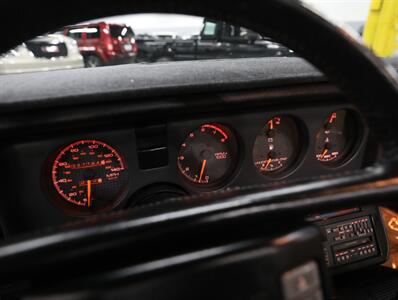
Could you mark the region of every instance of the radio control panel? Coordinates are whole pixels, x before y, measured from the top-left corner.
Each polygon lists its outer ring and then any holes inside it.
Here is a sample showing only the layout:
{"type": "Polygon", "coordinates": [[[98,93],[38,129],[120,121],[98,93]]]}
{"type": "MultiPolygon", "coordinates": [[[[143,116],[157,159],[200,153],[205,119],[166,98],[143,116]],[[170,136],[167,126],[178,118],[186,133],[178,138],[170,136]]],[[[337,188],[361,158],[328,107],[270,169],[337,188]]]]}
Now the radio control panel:
{"type": "Polygon", "coordinates": [[[321,215],[311,217],[310,220],[316,223],[320,228],[324,238],[323,247],[325,262],[328,267],[338,273],[343,270],[352,269],[356,269],[366,265],[381,263],[385,261],[387,257],[387,241],[379,210],[375,207],[368,207],[364,208],[357,208],[321,215]]]}

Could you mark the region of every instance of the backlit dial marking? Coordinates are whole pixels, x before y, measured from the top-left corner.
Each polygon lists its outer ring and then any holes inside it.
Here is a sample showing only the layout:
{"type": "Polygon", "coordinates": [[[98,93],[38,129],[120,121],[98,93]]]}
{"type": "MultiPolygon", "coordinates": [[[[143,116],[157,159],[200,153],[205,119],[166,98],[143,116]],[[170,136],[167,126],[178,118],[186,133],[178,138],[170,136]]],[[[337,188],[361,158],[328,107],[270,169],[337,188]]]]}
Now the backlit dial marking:
{"type": "Polygon", "coordinates": [[[114,207],[120,200],[126,186],[128,178],[125,162],[116,150],[107,144],[96,140],[82,140],[71,144],[60,151],[53,163],[52,172],[52,179],[55,189],[62,199],[74,207],[89,209],[91,211],[97,211],[114,207]]]}
{"type": "Polygon", "coordinates": [[[356,120],[352,114],[346,110],[338,110],[340,111],[333,112],[327,117],[322,127],[316,135],[315,156],[318,161],[325,164],[334,164],[340,162],[346,158],[355,142],[357,138],[357,133],[358,129],[356,120]]]}
{"type": "Polygon", "coordinates": [[[237,146],[230,130],[224,126],[219,124],[203,124],[196,130],[188,134],[187,138],[181,145],[177,160],[178,169],[183,176],[191,182],[200,185],[209,185],[219,183],[231,174],[236,164],[236,158],[237,146]]]}
{"type": "Polygon", "coordinates": [[[298,129],[296,123],[292,118],[285,116],[277,116],[268,120],[256,139],[253,150],[253,158],[254,164],[260,173],[265,174],[279,172],[289,167],[294,161],[298,153],[298,129]]]}

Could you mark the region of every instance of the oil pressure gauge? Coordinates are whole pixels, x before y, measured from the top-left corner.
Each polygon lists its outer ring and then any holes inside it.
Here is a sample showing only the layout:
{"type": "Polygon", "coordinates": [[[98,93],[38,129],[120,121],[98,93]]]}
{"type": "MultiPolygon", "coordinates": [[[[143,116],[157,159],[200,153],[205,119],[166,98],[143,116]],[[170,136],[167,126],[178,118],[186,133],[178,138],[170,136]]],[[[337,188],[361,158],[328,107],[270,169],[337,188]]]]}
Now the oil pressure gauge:
{"type": "Polygon", "coordinates": [[[294,119],[288,116],[277,116],[268,120],[257,136],[253,150],[253,157],[254,165],[262,175],[284,172],[295,162],[299,152],[299,129],[294,119]]]}
{"type": "Polygon", "coordinates": [[[331,166],[335,166],[343,162],[350,156],[358,138],[358,132],[359,132],[357,119],[354,114],[347,110],[339,110],[331,113],[325,120],[322,127],[318,132],[316,136],[315,152],[315,156],[318,161],[325,165],[331,166]]]}

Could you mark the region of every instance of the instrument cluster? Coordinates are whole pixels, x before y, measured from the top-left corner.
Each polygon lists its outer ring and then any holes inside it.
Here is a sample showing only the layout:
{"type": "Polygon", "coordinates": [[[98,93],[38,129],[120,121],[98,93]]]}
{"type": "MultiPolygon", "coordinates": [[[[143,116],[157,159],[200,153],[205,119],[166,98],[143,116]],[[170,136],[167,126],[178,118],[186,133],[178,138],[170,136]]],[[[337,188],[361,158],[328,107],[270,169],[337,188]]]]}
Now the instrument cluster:
{"type": "Polygon", "coordinates": [[[161,161],[154,167],[142,167],[139,161],[141,156],[131,154],[138,149],[121,149],[110,141],[101,139],[88,139],[72,140],[51,154],[45,175],[50,198],[66,213],[72,215],[87,215],[110,210],[121,206],[132,205],[127,199],[136,197],[139,190],[160,182],[178,186],[181,193],[193,194],[217,190],[232,186],[243,186],[291,177],[310,176],[327,174],[344,168],[358,152],[358,147],[363,141],[364,127],[357,112],[350,108],[338,108],[309,121],[292,113],[258,113],[245,119],[240,116],[229,122],[226,116],[224,120],[208,119],[191,122],[192,126],[177,124],[170,125],[165,133],[168,137],[164,145],[158,145],[144,150],[150,161],[161,161]],[[166,151],[167,155],[162,163],[160,158],[166,151]]]}

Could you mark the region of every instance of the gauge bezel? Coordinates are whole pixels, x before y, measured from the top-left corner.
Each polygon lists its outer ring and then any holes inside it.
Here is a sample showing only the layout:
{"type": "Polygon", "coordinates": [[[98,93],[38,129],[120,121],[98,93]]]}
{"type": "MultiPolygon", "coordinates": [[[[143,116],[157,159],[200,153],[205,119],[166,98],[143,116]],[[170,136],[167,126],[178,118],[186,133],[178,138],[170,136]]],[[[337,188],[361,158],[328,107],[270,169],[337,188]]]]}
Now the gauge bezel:
{"type": "Polygon", "coordinates": [[[129,192],[128,188],[130,176],[128,169],[129,169],[125,157],[120,150],[101,140],[93,138],[81,138],[68,143],[63,144],[52,151],[45,164],[44,176],[43,180],[45,181],[47,191],[50,199],[53,204],[64,213],[67,215],[77,217],[85,217],[111,211],[120,205],[126,198],[129,192]],[[110,149],[114,150],[120,158],[124,166],[126,174],[125,182],[121,188],[120,191],[115,199],[108,201],[109,204],[98,209],[89,209],[86,207],[71,203],[62,196],[57,189],[53,181],[53,170],[54,164],[63,151],[73,145],[84,141],[85,142],[94,141],[107,146],[110,149]]]}
{"type": "MultiPolygon", "coordinates": [[[[331,111],[322,119],[322,123],[334,112],[344,111],[347,113],[346,117],[351,117],[355,126],[354,140],[345,148],[341,156],[337,160],[325,161],[321,161],[316,158],[317,153],[316,148],[317,140],[315,135],[314,142],[313,157],[315,161],[323,167],[327,169],[336,169],[341,167],[345,165],[350,162],[357,152],[361,144],[364,137],[364,125],[357,111],[353,109],[344,107],[331,111]]],[[[316,136],[320,132],[320,128],[316,133],[316,136]]]]}
{"type": "Polygon", "coordinates": [[[241,163],[241,157],[243,150],[238,136],[235,130],[230,126],[221,122],[213,121],[207,121],[209,122],[204,122],[198,125],[185,133],[184,137],[177,147],[177,155],[180,153],[181,145],[185,142],[188,137],[190,133],[199,130],[204,125],[214,125],[218,127],[225,131],[229,134],[229,138],[233,143],[234,150],[233,164],[228,171],[226,175],[214,182],[208,183],[200,183],[192,181],[191,179],[180,170],[178,158],[175,164],[177,172],[180,178],[182,178],[184,183],[198,190],[205,191],[214,191],[222,188],[229,184],[233,179],[236,175],[241,163]]]}
{"type": "Polygon", "coordinates": [[[265,178],[272,180],[276,180],[283,179],[288,177],[295,172],[304,160],[308,148],[309,142],[309,138],[308,129],[302,120],[291,114],[280,114],[276,113],[269,116],[263,122],[256,132],[252,145],[251,158],[251,164],[255,171],[260,177],[265,178]],[[260,172],[259,169],[255,166],[254,155],[254,150],[256,141],[260,133],[264,128],[269,120],[270,120],[276,117],[282,117],[291,119],[295,125],[297,130],[298,138],[297,150],[295,152],[294,157],[289,165],[281,170],[279,170],[268,172],[260,172]],[[303,141],[300,144],[300,138],[303,141]]]}

